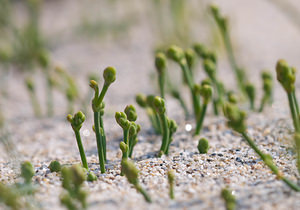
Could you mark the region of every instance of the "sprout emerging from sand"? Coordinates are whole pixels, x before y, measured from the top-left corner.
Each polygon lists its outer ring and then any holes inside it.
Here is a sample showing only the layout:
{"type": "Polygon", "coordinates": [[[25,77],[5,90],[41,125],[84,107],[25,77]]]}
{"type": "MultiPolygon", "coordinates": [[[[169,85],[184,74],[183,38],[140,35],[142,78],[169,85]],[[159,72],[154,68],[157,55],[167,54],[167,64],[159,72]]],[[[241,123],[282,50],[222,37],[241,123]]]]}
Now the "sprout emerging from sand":
{"type": "Polygon", "coordinates": [[[49,168],[51,172],[60,172],[61,170],[61,163],[60,165],[59,161],[55,160],[53,162],[52,160],[48,167],[49,168]]]}
{"type": "Polygon", "coordinates": [[[209,148],[209,143],[207,139],[206,138],[202,138],[198,141],[198,145],[197,147],[200,154],[206,154],[208,152],[209,148]]]}
{"type": "Polygon", "coordinates": [[[263,73],[262,71],[261,77],[263,81],[263,96],[261,100],[259,111],[260,112],[262,112],[266,103],[272,104],[273,86],[273,78],[270,72],[266,71],[264,71],[263,73]]]}

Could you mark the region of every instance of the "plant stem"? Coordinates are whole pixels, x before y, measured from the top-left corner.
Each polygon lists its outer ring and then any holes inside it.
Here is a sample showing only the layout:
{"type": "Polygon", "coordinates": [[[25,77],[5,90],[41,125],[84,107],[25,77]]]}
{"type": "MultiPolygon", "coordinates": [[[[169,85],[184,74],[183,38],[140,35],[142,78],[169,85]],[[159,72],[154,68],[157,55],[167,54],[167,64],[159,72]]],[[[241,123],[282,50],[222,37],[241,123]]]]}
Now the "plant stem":
{"type": "Polygon", "coordinates": [[[164,86],[165,80],[165,76],[164,72],[161,72],[158,77],[158,78],[160,93],[161,98],[163,98],[164,100],[165,96],[164,86]]]}
{"type": "Polygon", "coordinates": [[[297,117],[295,108],[293,98],[293,94],[291,93],[287,93],[288,97],[289,104],[292,117],[293,118],[294,128],[296,132],[300,132],[299,122],[299,118],[297,117]]]}
{"type": "Polygon", "coordinates": [[[195,132],[194,136],[195,135],[199,135],[202,127],[206,111],[207,107],[207,104],[204,103],[202,108],[201,111],[201,112],[198,119],[197,120],[195,132]]]}
{"type": "Polygon", "coordinates": [[[170,187],[169,191],[169,195],[172,200],[175,198],[174,193],[174,187],[171,183],[170,186],[168,187],[170,187]]]}
{"type": "Polygon", "coordinates": [[[135,187],[136,189],[136,190],[142,194],[147,202],[149,203],[153,202],[152,201],[150,197],[146,191],[141,187],[139,183],[138,184],[137,183],[135,187]]]}
{"type": "Polygon", "coordinates": [[[42,116],[40,104],[39,103],[35,92],[33,91],[29,91],[30,96],[32,105],[34,112],[34,113],[36,117],[40,117],[42,116]]]}
{"type": "Polygon", "coordinates": [[[48,117],[49,117],[53,116],[54,112],[53,107],[53,94],[52,89],[53,91],[53,86],[49,75],[48,74],[47,72],[47,88],[46,86],[47,90],[46,89],[47,93],[47,113],[48,117]]]}
{"type": "Polygon", "coordinates": [[[259,156],[270,169],[274,174],[284,182],[292,189],[298,192],[300,191],[300,187],[296,185],[296,184],[284,177],[279,177],[280,173],[276,165],[274,165],[273,161],[271,162],[266,162],[266,155],[261,152],[255,144],[253,140],[245,133],[247,132],[243,132],[241,133],[244,138],[250,146],[259,156]]]}
{"type": "Polygon", "coordinates": [[[102,139],[103,150],[105,162],[107,161],[106,150],[106,137],[104,127],[103,118],[101,114],[99,114],[99,118],[100,126],[101,127],[103,132],[102,139]]]}
{"type": "Polygon", "coordinates": [[[292,93],[293,99],[295,105],[297,116],[298,120],[300,116],[298,101],[296,96],[295,89],[292,93]]]}
{"type": "Polygon", "coordinates": [[[262,98],[259,110],[259,112],[262,112],[264,108],[266,101],[267,103],[268,97],[267,96],[263,96],[263,98],[262,98]]]}
{"type": "Polygon", "coordinates": [[[94,112],[94,122],[96,138],[97,143],[98,155],[100,167],[101,173],[105,173],[105,160],[103,151],[103,147],[102,142],[103,144],[102,136],[100,132],[100,126],[99,117],[100,113],[98,112],[94,112]]]}
{"type": "Polygon", "coordinates": [[[127,152],[126,153],[126,158],[128,158],[129,152],[128,150],[129,150],[129,130],[128,129],[124,129],[123,132],[124,143],[128,146],[128,148],[127,152]]]}
{"type": "Polygon", "coordinates": [[[195,118],[199,115],[200,111],[200,107],[199,98],[198,98],[196,93],[194,89],[194,84],[193,79],[186,63],[180,63],[181,68],[183,71],[189,87],[192,97],[193,106],[195,118]]]}
{"type": "Polygon", "coordinates": [[[160,156],[164,153],[166,153],[167,145],[168,145],[169,133],[168,121],[166,116],[167,115],[163,114],[158,115],[160,116],[160,120],[162,128],[162,136],[163,134],[162,140],[162,144],[160,150],[159,156],[160,156]]]}
{"type": "Polygon", "coordinates": [[[88,169],[88,166],[85,153],[83,147],[80,134],[79,130],[76,130],[74,129],[75,134],[77,142],[77,143],[79,150],[81,158],[82,164],[84,168],[88,169]]]}

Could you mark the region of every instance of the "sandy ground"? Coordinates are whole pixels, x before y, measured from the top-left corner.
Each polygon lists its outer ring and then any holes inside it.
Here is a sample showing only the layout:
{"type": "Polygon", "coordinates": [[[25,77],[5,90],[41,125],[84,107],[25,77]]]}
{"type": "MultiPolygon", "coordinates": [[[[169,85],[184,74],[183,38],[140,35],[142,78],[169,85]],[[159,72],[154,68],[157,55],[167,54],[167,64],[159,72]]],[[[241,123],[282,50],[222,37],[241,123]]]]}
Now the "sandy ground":
{"type": "MultiPolygon", "coordinates": [[[[143,127],[134,153],[134,160],[140,171],[140,181],[153,198],[153,204],[147,204],[139,194],[130,186],[125,178],[119,175],[121,152],[117,149],[123,135],[120,127],[114,122],[114,112],[123,110],[127,104],[134,104],[135,93],[156,93],[152,85],[156,83],[149,78],[153,71],[153,47],[157,43],[156,36],[144,13],[145,9],[137,2],[133,8],[138,21],[118,39],[113,39],[109,36],[102,39],[79,38],[71,34],[68,29],[75,26],[76,11],[80,10],[79,4],[68,0],[60,3],[49,3],[45,9],[42,22],[45,32],[51,40],[59,39],[51,45],[55,62],[64,66],[76,77],[83,95],[87,93],[88,87],[86,76],[88,72],[101,72],[108,64],[117,68],[117,82],[111,86],[105,99],[107,106],[105,120],[108,143],[108,174],[100,175],[98,163],[95,138],[91,129],[92,119],[89,114],[81,132],[89,165],[99,178],[96,182],[84,184],[90,195],[88,199],[91,209],[224,209],[224,204],[220,196],[220,190],[225,186],[230,186],[236,196],[238,209],[300,209],[299,195],[275,178],[250,148],[245,144],[240,136],[230,131],[226,126],[223,117],[214,117],[210,109],[201,135],[209,139],[211,147],[207,155],[198,155],[196,147],[199,138],[193,138],[191,134],[185,130],[186,123],[194,123],[184,121],[183,114],[177,102],[167,97],[168,114],[178,122],[179,128],[170,149],[170,157],[155,158],[155,153],[160,145],[160,137],[152,134],[150,125],[143,110],[138,109],[138,122],[143,127]],[[171,201],[168,197],[166,171],[171,168],[176,171],[175,201],[171,201]],[[61,8],[69,8],[63,15],[61,8]],[[53,22],[53,17],[57,17],[54,25],[53,22]]],[[[66,106],[63,96],[58,93],[55,94],[55,108],[56,114],[54,118],[34,119],[27,93],[23,85],[23,76],[14,70],[8,76],[5,88],[10,95],[1,103],[7,122],[10,140],[14,143],[16,159],[8,155],[0,146],[0,180],[11,184],[17,178],[18,170],[15,163],[22,160],[29,160],[34,164],[36,171],[34,182],[41,187],[36,194],[36,199],[44,209],[61,209],[58,195],[62,192],[59,174],[51,173],[46,167],[54,158],[65,164],[79,163],[80,159],[73,132],[66,120],[66,106]]],[[[252,1],[224,0],[215,1],[230,18],[232,38],[239,63],[247,69],[249,78],[257,87],[261,87],[259,72],[263,69],[270,69],[275,77],[274,65],[279,58],[285,58],[291,65],[299,67],[300,41],[299,37],[300,29],[275,7],[267,1],[256,0],[252,1]]],[[[261,114],[249,113],[248,131],[262,150],[272,155],[277,166],[290,178],[295,181],[299,178],[295,164],[290,133],[292,129],[286,97],[281,87],[275,82],[275,103],[261,114]]],[[[226,83],[227,87],[234,88],[233,77],[224,53],[220,50],[219,55],[219,76],[226,83]]],[[[38,94],[41,99],[45,96],[41,80],[38,94]]],[[[300,10],[300,5],[295,0],[290,2],[300,10]]],[[[204,79],[200,66],[198,80],[204,79]]],[[[41,74],[37,73],[35,77],[42,80],[41,74]]],[[[194,41],[203,41],[200,37],[194,41]]],[[[260,90],[257,96],[262,96],[260,90]]]]}

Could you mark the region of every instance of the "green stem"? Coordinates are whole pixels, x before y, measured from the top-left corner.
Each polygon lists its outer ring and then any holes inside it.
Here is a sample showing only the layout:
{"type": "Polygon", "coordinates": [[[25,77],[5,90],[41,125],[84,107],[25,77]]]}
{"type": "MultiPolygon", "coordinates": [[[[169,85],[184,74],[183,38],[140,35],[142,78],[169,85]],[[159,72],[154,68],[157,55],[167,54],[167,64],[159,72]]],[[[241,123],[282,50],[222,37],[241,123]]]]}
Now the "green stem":
{"type": "Polygon", "coordinates": [[[202,108],[201,111],[201,112],[198,119],[197,120],[196,128],[195,130],[195,134],[193,135],[199,135],[203,124],[204,118],[206,113],[207,105],[208,104],[204,103],[202,108]]]}
{"type": "Polygon", "coordinates": [[[98,112],[94,112],[94,120],[95,130],[97,145],[98,155],[100,167],[101,173],[105,173],[105,160],[103,150],[102,140],[100,130],[100,126],[99,117],[100,113],[98,112]]]}
{"type": "Polygon", "coordinates": [[[295,89],[292,93],[292,95],[294,103],[296,110],[298,120],[300,116],[298,101],[296,96],[295,89]]]}
{"type": "MultiPolygon", "coordinates": [[[[271,162],[266,162],[266,155],[261,152],[255,144],[253,140],[244,132],[241,133],[244,138],[250,146],[259,156],[270,169],[274,174],[278,176],[279,175],[279,171],[277,167],[277,166],[274,165],[273,161],[271,162]]],[[[282,181],[286,183],[290,188],[298,192],[300,191],[300,187],[296,185],[296,184],[284,177],[279,177],[282,181]]]]}
{"type": "Polygon", "coordinates": [[[75,134],[77,143],[79,150],[81,158],[82,164],[84,168],[88,169],[88,165],[87,162],[86,157],[82,143],[80,134],[79,130],[74,129],[75,134]]]}
{"type": "Polygon", "coordinates": [[[219,115],[218,108],[218,99],[214,100],[213,101],[212,105],[213,105],[214,114],[217,116],[219,115]]]}
{"type": "Polygon", "coordinates": [[[162,134],[163,129],[161,124],[159,115],[158,114],[153,111],[153,113],[155,113],[154,116],[155,123],[157,128],[158,128],[160,134],[161,132],[162,134]]]}
{"type": "Polygon", "coordinates": [[[103,100],[106,93],[108,89],[109,85],[106,85],[104,82],[103,87],[98,98],[97,99],[97,103],[100,105],[103,100]]]}
{"type": "Polygon", "coordinates": [[[296,132],[300,132],[299,122],[299,118],[297,117],[295,108],[293,98],[292,93],[287,93],[288,97],[289,104],[292,117],[293,118],[294,128],[296,132]]]}
{"type": "Polygon", "coordinates": [[[199,98],[198,98],[196,93],[194,89],[194,84],[193,79],[191,75],[190,70],[188,68],[186,63],[180,63],[181,68],[183,71],[189,87],[192,97],[193,107],[195,116],[197,119],[197,117],[200,112],[200,107],[199,98]]]}
{"type": "Polygon", "coordinates": [[[171,183],[170,186],[168,187],[170,187],[169,191],[169,195],[172,200],[175,198],[174,193],[174,187],[171,183]]]}
{"type": "Polygon", "coordinates": [[[160,94],[161,98],[163,98],[164,100],[165,96],[164,86],[165,82],[165,75],[163,72],[159,74],[158,78],[159,82],[158,80],[159,84],[160,94]]]}
{"type": "Polygon", "coordinates": [[[162,128],[162,136],[163,134],[162,140],[162,144],[160,149],[159,156],[160,156],[164,153],[165,153],[167,148],[169,136],[169,131],[168,122],[167,118],[165,114],[161,114],[159,115],[162,128]]]}
{"type": "Polygon", "coordinates": [[[146,191],[141,187],[139,183],[135,185],[135,187],[137,191],[141,193],[144,197],[145,200],[149,203],[153,202],[152,201],[150,197],[146,191]]]}
{"type": "Polygon", "coordinates": [[[124,129],[123,132],[123,136],[124,140],[123,138],[125,144],[128,146],[128,149],[126,153],[126,158],[128,158],[129,150],[128,152],[129,148],[129,130],[128,129],[124,129]]]}
{"type": "Polygon", "coordinates": [[[53,107],[53,94],[52,89],[53,91],[53,86],[49,75],[47,75],[47,91],[46,89],[47,93],[47,113],[48,117],[49,117],[53,116],[54,112],[53,107]]]}
{"type": "Polygon", "coordinates": [[[177,96],[179,97],[175,97],[179,102],[181,107],[183,108],[185,114],[186,120],[189,116],[189,112],[186,105],[184,101],[180,95],[177,96]]]}
{"type": "Polygon", "coordinates": [[[105,162],[107,161],[106,150],[106,136],[104,128],[103,118],[101,114],[99,114],[100,127],[101,127],[103,132],[102,139],[103,150],[105,161],[105,162]]]}
{"type": "Polygon", "coordinates": [[[266,101],[267,103],[268,97],[265,95],[264,95],[261,101],[260,108],[259,107],[259,112],[262,112],[264,108],[266,101]]]}

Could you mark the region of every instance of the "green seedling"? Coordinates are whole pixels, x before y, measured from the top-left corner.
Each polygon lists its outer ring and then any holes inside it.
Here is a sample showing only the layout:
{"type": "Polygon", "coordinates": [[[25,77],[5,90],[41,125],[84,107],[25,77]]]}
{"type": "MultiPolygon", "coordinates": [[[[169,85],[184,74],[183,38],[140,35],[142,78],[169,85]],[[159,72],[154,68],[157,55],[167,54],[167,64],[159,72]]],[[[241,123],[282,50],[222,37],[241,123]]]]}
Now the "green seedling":
{"type": "Polygon", "coordinates": [[[165,154],[168,155],[169,151],[169,149],[170,145],[173,140],[173,135],[176,131],[178,127],[177,123],[173,120],[168,119],[169,135],[169,139],[167,147],[165,154]]]}
{"type": "Polygon", "coordinates": [[[214,88],[217,93],[217,97],[213,98],[214,110],[215,115],[218,115],[219,111],[219,109],[223,106],[224,100],[224,88],[223,84],[219,81],[218,80],[216,74],[216,66],[215,62],[211,59],[205,59],[203,62],[203,67],[207,75],[210,79],[214,88]]]}
{"type": "Polygon", "coordinates": [[[168,178],[169,188],[169,195],[172,200],[175,198],[174,193],[174,189],[175,175],[173,170],[169,170],[167,174],[168,178]]]}
{"type": "Polygon", "coordinates": [[[129,133],[131,128],[131,131],[133,126],[132,124],[127,118],[126,114],[123,112],[116,112],[115,115],[116,122],[118,123],[123,130],[123,141],[126,146],[125,148],[123,144],[122,146],[120,143],[120,149],[122,150],[123,154],[122,159],[127,159],[129,155],[129,133]]]}
{"type": "Polygon", "coordinates": [[[290,109],[294,125],[294,128],[296,132],[300,132],[300,127],[299,114],[298,103],[295,94],[295,82],[296,78],[295,76],[296,70],[288,65],[288,63],[284,60],[279,60],[276,65],[277,80],[279,81],[286,92],[287,93],[290,109]]]}
{"type": "Polygon", "coordinates": [[[272,76],[269,72],[265,71],[261,73],[261,75],[263,82],[263,96],[261,100],[259,111],[260,112],[262,112],[266,103],[272,104],[273,86],[273,80],[272,76]]]}
{"type": "Polygon", "coordinates": [[[34,82],[31,78],[28,78],[25,80],[25,84],[29,93],[33,109],[34,113],[36,117],[41,117],[42,113],[41,112],[41,108],[36,95],[36,90],[34,82]]]}
{"type": "Polygon", "coordinates": [[[102,126],[101,128],[99,117],[100,119],[101,105],[102,103],[105,95],[109,87],[116,79],[116,72],[115,68],[111,67],[107,67],[104,71],[103,73],[104,83],[101,92],[99,91],[99,87],[97,82],[93,80],[90,81],[90,87],[96,92],[92,101],[92,107],[94,114],[94,121],[95,131],[97,143],[98,154],[101,173],[105,173],[105,156],[106,152],[104,152],[105,144],[106,146],[104,135],[104,130],[102,126]]]}
{"type": "Polygon", "coordinates": [[[61,194],[60,199],[61,204],[65,206],[66,208],[70,210],[85,209],[87,208],[87,192],[82,189],[82,186],[86,178],[86,175],[84,169],[79,165],[74,165],[70,167],[64,167],[61,172],[62,178],[62,186],[65,190],[66,191],[61,194]]]}
{"type": "Polygon", "coordinates": [[[197,94],[194,89],[194,85],[195,85],[193,77],[190,70],[189,69],[185,55],[184,51],[180,48],[176,46],[172,46],[167,50],[167,54],[168,58],[169,58],[178,64],[179,64],[182,70],[184,77],[186,80],[191,93],[193,105],[194,113],[196,119],[198,115],[199,117],[200,110],[201,108],[200,107],[199,98],[197,94]]]}
{"type": "Polygon", "coordinates": [[[205,138],[201,138],[198,143],[198,146],[197,147],[200,154],[206,154],[208,152],[209,148],[209,143],[207,139],[205,138]]]}
{"type": "Polygon", "coordinates": [[[155,96],[153,95],[148,95],[146,98],[147,106],[151,108],[152,111],[154,116],[153,116],[155,124],[155,125],[157,128],[159,132],[157,133],[162,134],[162,128],[163,130],[160,120],[159,115],[156,111],[156,109],[154,103],[155,96]]]}
{"type": "Polygon", "coordinates": [[[52,160],[48,167],[49,168],[51,172],[60,172],[61,170],[61,163],[60,165],[59,161],[55,160],[53,162],[52,160]]]}
{"type": "Polygon", "coordinates": [[[165,103],[163,99],[157,96],[156,98],[155,96],[153,103],[155,110],[158,115],[160,120],[160,124],[162,129],[162,142],[161,147],[159,153],[159,157],[166,153],[167,148],[169,141],[169,136],[170,132],[168,123],[168,119],[166,115],[166,112],[165,103]]]}
{"type": "Polygon", "coordinates": [[[248,144],[257,154],[269,168],[277,177],[277,179],[281,180],[285,183],[292,189],[298,192],[300,191],[300,187],[282,175],[282,173],[277,167],[274,163],[272,157],[268,154],[263,153],[256,145],[254,141],[248,136],[247,132],[246,117],[246,113],[240,110],[237,106],[233,104],[228,103],[224,105],[224,114],[228,121],[227,120],[227,125],[237,132],[240,133],[248,144]]]}
{"type": "Polygon", "coordinates": [[[73,116],[69,114],[67,117],[67,119],[70,123],[74,131],[76,138],[77,144],[80,154],[83,167],[88,170],[88,166],[87,162],[86,157],[83,146],[81,139],[80,130],[85,120],[85,115],[80,111],[73,116]]]}
{"type": "Polygon", "coordinates": [[[208,103],[211,101],[212,96],[213,92],[212,87],[208,84],[203,84],[200,86],[196,85],[195,88],[196,92],[200,93],[200,94],[203,99],[203,103],[201,109],[201,111],[197,119],[197,121],[194,135],[199,135],[202,128],[204,119],[206,112],[208,103]]]}
{"type": "Polygon", "coordinates": [[[141,126],[133,122],[136,121],[137,117],[137,115],[135,107],[132,105],[127,105],[124,111],[126,115],[128,120],[131,122],[131,126],[129,129],[129,151],[128,155],[131,159],[132,157],[133,149],[135,145],[136,145],[138,141],[137,134],[140,132],[141,128],[141,126]]]}
{"type": "Polygon", "coordinates": [[[230,92],[227,92],[227,99],[229,103],[233,104],[237,104],[238,98],[236,94],[232,91],[228,91],[230,92]]]}
{"type": "Polygon", "coordinates": [[[87,175],[87,181],[92,182],[96,181],[97,180],[97,176],[91,171],[89,171],[87,175]]]}
{"type": "Polygon", "coordinates": [[[21,176],[24,180],[24,181],[26,184],[31,183],[32,179],[32,178],[35,174],[35,173],[34,169],[32,165],[29,161],[26,161],[21,164],[21,176]]]}
{"type": "Polygon", "coordinates": [[[152,107],[148,106],[147,102],[147,98],[146,96],[142,94],[138,94],[137,96],[136,94],[136,102],[140,107],[145,109],[147,113],[149,120],[155,132],[155,133],[159,134],[160,132],[160,126],[157,122],[157,117],[156,119],[155,113],[152,107]]]}
{"type": "MultiPolygon", "coordinates": [[[[86,97],[82,98],[82,105],[84,113],[88,113],[88,106],[90,101],[93,97],[94,92],[93,89],[89,89],[87,95],[86,93],[86,97]]],[[[93,73],[88,74],[88,77],[87,78],[89,83],[91,80],[97,81],[95,82],[99,83],[100,79],[97,74],[93,73]]]]}
{"type": "Polygon", "coordinates": [[[226,188],[222,189],[221,193],[221,197],[223,198],[225,202],[226,210],[235,210],[236,208],[236,199],[234,195],[233,195],[231,190],[226,188]]]}
{"type": "Polygon", "coordinates": [[[185,115],[185,117],[187,120],[190,115],[187,107],[185,103],[178,90],[172,87],[170,92],[172,97],[176,99],[179,103],[183,110],[185,115]]]}
{"type": "Polygon", "coordinates": [[[152,202],[150,197],[147,192],[143,189],[139,182],[138,178],[139,170],[137,169],[132,161],[126,159],[122,161],[122,170],[127,178],[128,182],[134,186],[137,191],[143,195],[145,200],[149,203],[151,203],[152,202]]]}
{"type": "Polygon", "coordinates": [[[255,101],[256,91],[254,85],[250,83],[246,83],[248,84],[245,84],[245,91],[248,97],[250,104],[250,108],[253,112],[255,109],[255,101]]]}
{"type": "Polygon", "coordinates": [[[163,53],[157,53],[155,59],[155,65],[158,75],[158,81],[160,93],[160,96],[163,98],[165,98],[165,86],[166,68],[167,64],[166,57],[163,53]]]}
{"type": "Polygon", "coordinates": [[[0,202],[4,203],[7,207],[9,207],[13,210],[21,210],[23,206],[21,199],[21,197],[19,193],[13,188],[5,185],[0,182],[0,202]]]}
{"type": "Polygon", "coordinates": [[[191,71],[192,76],[194,76],[193,74],[194,66],[195,68],[196,58],[196,54],[194,50],[190,48],[189,48],[184,51],[186,60],[190,71],[191,71]]]}
{"type": "Polygon", "coordinates": [[[225,18],[221,16],[218,6],[214,5],[211,5],[210,8],[211,12],[216,23],[221,33],[222,38],[225,46],[230,64],[235,74],[237,80],[238,86],[241,92],[244,93],[244,86],[246,79],[246,73],[243,69],[238,66],[235,58],[229,33],[228,24],[228,20],[225,18]]]}

